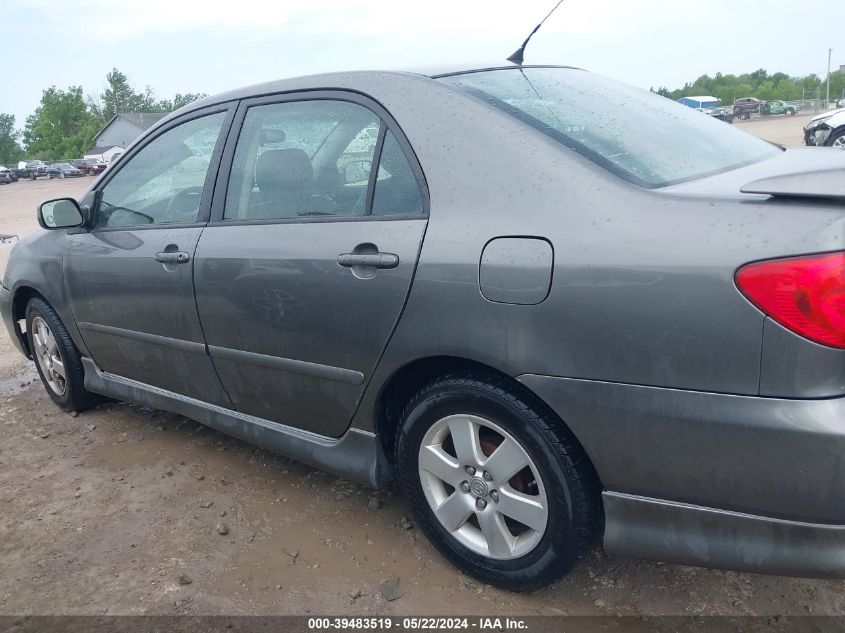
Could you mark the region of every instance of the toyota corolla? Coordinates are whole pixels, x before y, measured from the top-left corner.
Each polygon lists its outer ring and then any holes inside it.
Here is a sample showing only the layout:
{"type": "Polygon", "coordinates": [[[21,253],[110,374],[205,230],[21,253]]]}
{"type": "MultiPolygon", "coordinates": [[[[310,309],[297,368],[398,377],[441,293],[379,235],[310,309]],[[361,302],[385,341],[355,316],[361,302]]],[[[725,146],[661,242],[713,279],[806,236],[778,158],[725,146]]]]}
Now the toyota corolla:
{"type": "Polygon", "coordinates": [[[757,572],[845,577],[845,154],[826,148],[782,149],[666,99],[574,68],[513,66],[435,73],[349,72],[285,80],[209,97],[175,112],[144,134],[80,199],[49,200],[38,209],[42,230],[16,244],[0,293],[3,320],[20,350],[34,360],[49,395],[64,410],[84,410],[104,395],[178,412],[222,431],[348,478],[383,487],[397,478],[419,527],[448,559],[485,582],[517,590],[542,586],[565,574],[600,536],[608,553],[757,572]]]}

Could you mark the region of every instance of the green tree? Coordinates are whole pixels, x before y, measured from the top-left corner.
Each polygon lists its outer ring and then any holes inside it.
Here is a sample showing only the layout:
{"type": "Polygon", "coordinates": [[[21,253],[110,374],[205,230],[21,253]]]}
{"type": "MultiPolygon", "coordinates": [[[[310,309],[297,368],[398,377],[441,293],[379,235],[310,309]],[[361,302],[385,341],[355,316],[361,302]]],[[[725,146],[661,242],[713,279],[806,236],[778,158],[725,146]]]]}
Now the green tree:
{"type": "MultiPolygon", "coordinates": [[[[717,73],[712,77],[703,74],[692,83],[686,83],[681,89],[671,90],[664,87],[658,88],[657,92],[672,99],[677,99],[683,96],[702,95],[713,95],[726,105],[733,103],[736,98],[755,97],[765,100],[773,100],[778,99],[790,101],[805,98],[824,98],[827,86],[825,80],[813,74],[802,77],[792,77],[782,72],[770,73],[764,69],[759,69],[753,72],[738,75],[717,73]]],[[[831,73],[831,99],[842,97],[845,90],[845,73],[831,73]]]]}
{"type": "Polygon", "coordinates": [[[752,83],[755,87],[761,84],[769,78],[766,69],[759,69],[750,74],[750,78],[752,83]]]}
{"type": "Polygon", "coordinates": [[[756,97],[763,100],[772,100],[777,98],[775,87],[774,83],[770,80],[766,80],[759,85],[756,91],[756,97]]]}
{"type": "Polygon", "coordinates": [[[114,67],[106,76],[108,87],[98,98],[89,97],[88,104],[95,116],[97,116],[103,124],[107,122],[116,114],[120,112],[140,112],[157,111],[157,104],[152,90],[149,86],[142,92],[136,91],[129,83],[128,76],[114,67]]]}
{"type": "Polygon", "coordinates": [[[23,152],[18,141],[20,134],[15,128],[15,119],[14,115],[4,113],[0,113],[0,163],[11,163],[16,162],[22,158],[23,152]]]}
{"type": "Polygon", "coordinates": [[[801,98],[801,91],[798,89],[795,81],[788,77],[784,77],[776,82],[774,88],[774,92],[777,99],[786,100],[788,101],[801,98]]]}
{"type": "Polygon", "coordinates": [[[208,96],[206,93],[186,93],[184,94],[178,93],[171,99],[163,99],[158,102],[158,106],[161,111],[172,112],[192,102],[208,96]]]}
{"type": "MultiPolygon", "coordinates": [[[[831,72],[830,79],[830,98],[832,102],[840,99],[845,98],[845,73],[839,72],[831,72]]],[[[823,86],[826,95],[827,85],[823,86]]]]}
{"type": "Polygon", "coordinates": [[[94,135],[100,130],[100,122],[88,109],[84,100],[81,86],[71,86],[65,92],[53,86],[43,92],[40,104],[32,115],[27,118],[23,134],[23,139],[27,152],[30,156],[54,159],[73,158],[81,155],[91,147],[94,135]]]}

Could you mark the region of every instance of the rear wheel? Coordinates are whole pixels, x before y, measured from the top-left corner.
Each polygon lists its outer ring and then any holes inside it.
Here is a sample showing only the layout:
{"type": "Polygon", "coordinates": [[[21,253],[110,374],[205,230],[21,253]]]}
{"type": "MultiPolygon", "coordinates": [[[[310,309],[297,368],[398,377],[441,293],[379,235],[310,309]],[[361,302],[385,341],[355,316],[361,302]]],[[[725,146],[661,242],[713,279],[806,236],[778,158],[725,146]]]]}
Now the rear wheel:
{"type": "Polygon", "coordinates": [[[597,480],[588,459],[569,431],[540,403],[529,398],[504,378],[481,372],[463,372],[442,377],[425,386],[408,404],[397,440],[397,462],[401,484],[418,524],[427,537],[448,559],[468,573],[492,585],[518,591],[540,588],[565,575],[586,552],[592,541],[599,514],[597,480]]]}
{"type": "Polygon", "coordinates": [[[38,372],[48,394],[58,406],[67,411],[82,411],[96,404],[98,397],[84,389],[84,373],[79,352],[61,321],[51,306],[37,296],[28,302],[26,314],[27,337],[38,372]]]}

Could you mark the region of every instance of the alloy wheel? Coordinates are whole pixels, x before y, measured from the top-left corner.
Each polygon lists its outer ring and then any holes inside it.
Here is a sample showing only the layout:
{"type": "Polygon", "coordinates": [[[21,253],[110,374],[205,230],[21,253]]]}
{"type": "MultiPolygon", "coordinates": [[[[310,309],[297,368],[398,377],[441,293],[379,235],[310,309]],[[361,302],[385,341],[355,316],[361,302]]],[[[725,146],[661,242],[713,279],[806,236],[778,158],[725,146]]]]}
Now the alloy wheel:
{"type": "Polygon", "coordinates": [[[60,352],[54,335],[45,321],[39,315],[32,319],[34,353],[45,380],[52,391],[59,396],[64,395],[67,388],[65,365],[60,352]]]}
{"type": "Polygon", "coordinates": [[[835,148],[845,150],[845,133],[836,138],[830,146],[835,148]]]}
{"type": "Polygon", "coordinates": [[[464,546],[478,554],[500,560],[514,559],[527,554],[539,543],[546,531],[548,522],[548,500],[538,469],[523,446],[506,431],[491,421],[477,416],[460,414],[448,416],[437,421],[427,431],[420,446],[418,464],[419,475],[424,493],[434,515],[445,529],[464,546]]]}

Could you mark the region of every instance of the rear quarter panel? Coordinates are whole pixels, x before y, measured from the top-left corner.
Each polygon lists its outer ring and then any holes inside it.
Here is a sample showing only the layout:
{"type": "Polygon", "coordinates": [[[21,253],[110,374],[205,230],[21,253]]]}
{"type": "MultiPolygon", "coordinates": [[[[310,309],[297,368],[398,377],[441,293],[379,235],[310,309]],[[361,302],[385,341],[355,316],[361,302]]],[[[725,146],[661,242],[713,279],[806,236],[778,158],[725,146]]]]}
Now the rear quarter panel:
{"type": "Polygon", "coordinates": [[[481,362],[513,376],[527,373],[753,396],[759,392],[764,316],[739,293],[734,282],[734,271],[745,262],[786,255],[843,248],[843,212],[834,206],[781,203],[762,196],[695,194],[644,190],[620,180],[539,133],[473,99],[431,83],[421,90],[409,80],[408,91],[417,90],[416,99],[400,93],[383,93],[380,99],[401,125],[420,159],[431,194],[431,217],[409,301],[354,423],[369,428],[378,387],[401,366],[415,359],[435,355],[459,356],[481,362]],[[479,291],[479,262],[485,243],[502,236],[534,236],[549,240],[555,252],[550,296],[539,305],[512,305],[487,301],[479,291]]]}

